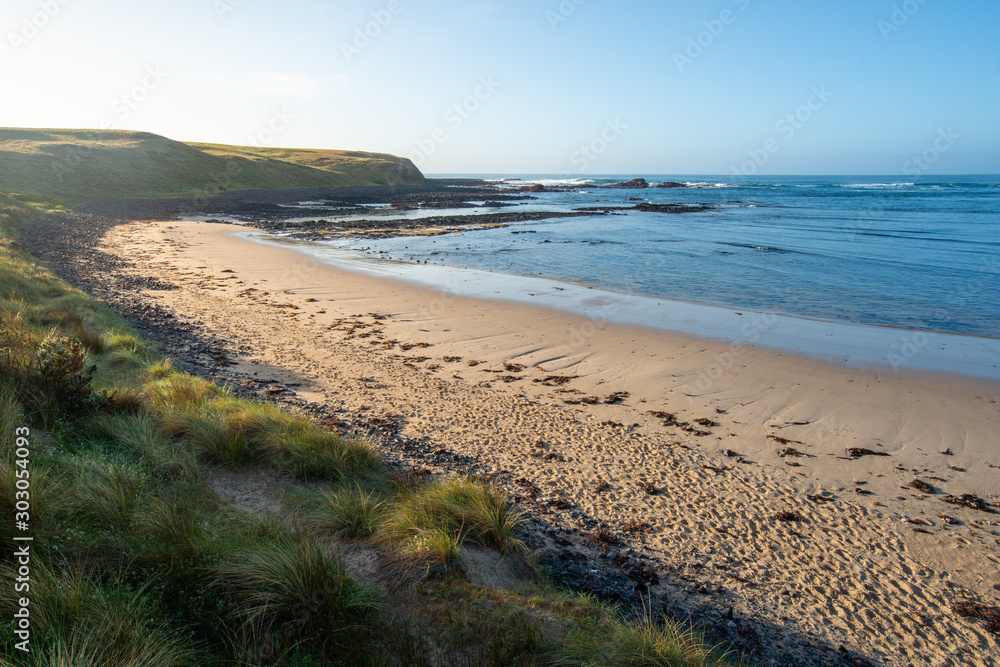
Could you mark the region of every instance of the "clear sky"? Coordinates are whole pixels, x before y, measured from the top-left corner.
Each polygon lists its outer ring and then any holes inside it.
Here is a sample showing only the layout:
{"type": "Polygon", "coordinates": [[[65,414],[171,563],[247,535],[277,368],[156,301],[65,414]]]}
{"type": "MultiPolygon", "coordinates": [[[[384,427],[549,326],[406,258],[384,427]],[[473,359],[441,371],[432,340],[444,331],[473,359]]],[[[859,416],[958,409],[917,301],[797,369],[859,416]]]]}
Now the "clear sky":
{"type": "Polygon", "coordinates": [[[129,0],[5,0],[0,7],[0,126],[141,129],[188,141],[372,150],[413,157],[425,173],[826,174],[1000,173],[1000,2],[993,0],[840,0],[831,3],[794,0],[627,1],[591,0],[174,0],[154,3],[129,0]]]}

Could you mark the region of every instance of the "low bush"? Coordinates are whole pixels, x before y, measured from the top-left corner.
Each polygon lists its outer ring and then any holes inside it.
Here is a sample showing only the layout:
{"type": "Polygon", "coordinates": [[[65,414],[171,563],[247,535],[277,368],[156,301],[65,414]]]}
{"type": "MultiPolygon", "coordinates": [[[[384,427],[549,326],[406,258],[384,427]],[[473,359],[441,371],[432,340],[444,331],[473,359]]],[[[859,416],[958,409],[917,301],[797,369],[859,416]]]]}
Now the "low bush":
{"type": "Polygon", "coordinates": [[[7,312],[0,317],[0,381],[15,393],[17,399],[32,420],[47,429],[60,417],[78,412],[85,407],[93,406],[95,397],[90,385],[97,367],[89,363],[86,349],[78,339],[64,336],[55,328],[42,336],[31,329],[19,314],[7,312]]]}

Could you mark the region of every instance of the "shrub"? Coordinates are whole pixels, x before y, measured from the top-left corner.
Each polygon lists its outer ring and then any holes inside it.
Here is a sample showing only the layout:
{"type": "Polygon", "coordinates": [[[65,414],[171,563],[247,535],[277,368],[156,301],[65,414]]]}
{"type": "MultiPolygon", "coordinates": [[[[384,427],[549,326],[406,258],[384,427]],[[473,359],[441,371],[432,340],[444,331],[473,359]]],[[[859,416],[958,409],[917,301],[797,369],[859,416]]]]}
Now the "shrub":
{"type": "Polygon", "coordinates": [[[22,405],[32,418],[40,421],[43,428],[48,428],[64,412],[72,413],[92,404],[93,395],[89,386],[97,367],[87,365],[87,351],[78,339],[66,337],[53,330],[40,339],[28,327],[19,316],[5,313],[0,322],[0,380],[13,389],[22,405]]]}

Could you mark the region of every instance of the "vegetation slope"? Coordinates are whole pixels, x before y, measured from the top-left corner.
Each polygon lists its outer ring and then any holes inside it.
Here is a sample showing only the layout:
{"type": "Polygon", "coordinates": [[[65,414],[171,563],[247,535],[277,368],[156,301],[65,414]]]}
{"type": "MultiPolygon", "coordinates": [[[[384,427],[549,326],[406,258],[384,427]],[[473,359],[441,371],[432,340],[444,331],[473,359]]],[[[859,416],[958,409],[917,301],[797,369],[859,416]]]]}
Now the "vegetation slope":
{"type": "Polygon", "coordinates": [[[423,185],[424,177],[409,160],[385,154],[344,151],[240,147],[211,144],[187,144],[146,132],[0,128],[0,192],[17,193],[67,201],[137,197],[191,197],[233,190],[380,185],[423,185]]]}

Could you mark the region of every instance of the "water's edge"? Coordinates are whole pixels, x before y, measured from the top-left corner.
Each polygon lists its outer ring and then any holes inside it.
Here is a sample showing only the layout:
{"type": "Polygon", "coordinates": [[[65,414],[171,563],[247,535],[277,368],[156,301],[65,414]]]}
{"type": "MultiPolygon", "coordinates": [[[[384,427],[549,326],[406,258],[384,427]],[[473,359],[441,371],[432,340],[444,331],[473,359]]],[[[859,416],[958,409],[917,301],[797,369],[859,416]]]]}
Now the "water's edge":
{"type": "Polygon", "coordinates": [[[741,346],[769,348],[854,367],[882,369],[890,372],[929,371],[1000,381],[1000,340],[955,334],[807,319],[773,313],[741,310],[682,301],[624,294],[562,281],[435,265],[420,265],[371,257],[362,252],[332,247],[326,244],[283,238],[257,232],[239,232],[240,236],[256,242],[297,250],[334,267],[379,278],[400,280],[431,290],[463,297],[513,302],[574,313],[596,324],[616,324],[676,332],[731,344],[736,352],[741,346]]]}

